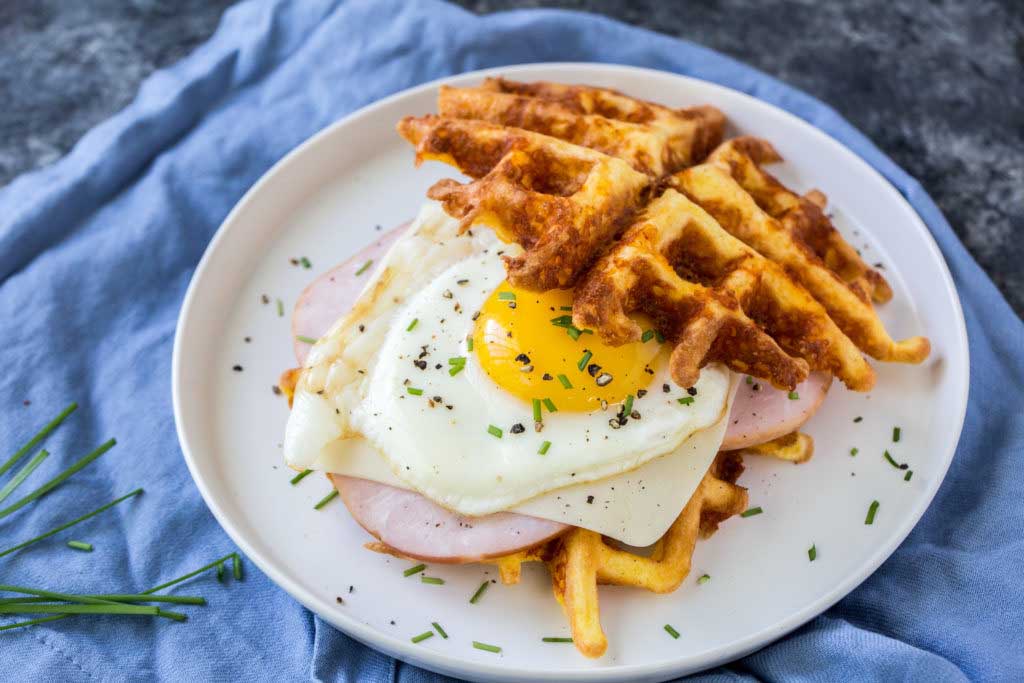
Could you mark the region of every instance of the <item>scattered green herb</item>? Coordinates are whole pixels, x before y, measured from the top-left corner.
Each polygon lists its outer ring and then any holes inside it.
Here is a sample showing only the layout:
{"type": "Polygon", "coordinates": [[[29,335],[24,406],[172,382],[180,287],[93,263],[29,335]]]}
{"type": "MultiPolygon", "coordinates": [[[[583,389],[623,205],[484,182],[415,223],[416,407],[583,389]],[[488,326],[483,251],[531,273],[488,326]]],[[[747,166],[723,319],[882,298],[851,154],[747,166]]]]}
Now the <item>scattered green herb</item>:
{"type": "Polygon", "coordinates": [[[695,399],[691,396],[688,396],[677,399],[678,404],[686,405],[688,406],[693,404],[695,399]]]}
{"type": "Polygon", "coordinates": [[[746,518],[762,514],[763,510],[760,506],[752,508],[745,511],[740,514],[741,517],[746,518]]]}
{"type": "Polygon", "coordinates": [[[542,411],[542,405],[540,399],[533,398],[532,401],[533,418],[535,423],[542,422],[543,418],[542,411]]]}
{"type": "Polygon", "coordinates": [[[297,474],[288,482],[292,485],[295,485],[314,471],[310,469],[307,469],[297,474]]]}
{"type": "Polygon", "coordinates": [[[538,454],[542,455],[546,455],[551,445],[551,441],[544,441],[538,450],[538,454]]]}
{"type": "Polygon", "coordinates": [[[892,438],[893,442],[896,443],[900,441],[901,435],[901,429],[898,425],[893,427],[892,438]]]}
{"type": "Polygon", "coordinates": [[[502,650],[501,647],[476,641],[472,641],[472,646],[476,649],[482,650],[494,653],[501,653],[502,650]]]}
{"type": "Polygon", "coordinates": [[[665,624],[664,629],[672,638],[677,639],[680,637],[680,633],[673,627],[669,624],[665,624]]]}
{"type": "Polygon", "coordinates": [[[317,343],[318,339],[306,336],[300,335],[296,335],[296,339],[301,342],[308,344],[313,344],[317,343]]]}
{"type": "Polygon", "coordinates": [[[3,518],[44,495],[58,486],[112,448],[116,443],[116,439],[111,439],[106,442],[73,464],[61,473],[20,500],[0,511],[0,518],[3,518]]]}
{"type": "Polygon", "coordinates": [[[550,643],[574,643],[573,638],[569,637],[543,637],[541,642],[550,643]]]}
{"type": "Polygon", "coordinates": [[[564,374],[558,374],[557,378],[562,385],[566,389],[572,389],[573,386],[568,377],[564,374]]]}
{"type": "Polygon", "coordinates": [[[470,604],[476,604],[485,592],[489,585],[489,581],[484,581],[469,600],[470,604]]]}
{"type": "Polygon", "coordinates": [[[436,585],[443,585],[446,583],[443,579],[436,577],[421,576],[421,583],[436,585]]]}
{"type": "Polygon", "coordinates": [[[362,275],[373,263],[373,259],[370,259],[361,265],[359,269],[356,270],[355,275],[358,276],[362,275]]]}
{"type": "Polygon", "coordinates": [[[65,544],[70,548],[87,552],[93,552],[93,546],[92,544],[75,540],[70,540],[65,544]]]}
{"type": "Polygon", "coordinates": [[[5,500],[50,454],[44,448],[25,464],[0,490],[0,501],[5,500]]]}
{"type": "Polygon", "coordinates": [[[77,409],[78,405],[76,402],[72,402],[56,417],[48,423],[35,435],[6,461],[0,467],[0,476],[14,466],[18,461],[51,433],[55,429],[72,413],[77,409]]]}
{"type": "Polygon", "coordinates": [[[489,434],[497,438],[502,438],[503,434],[502,429],[494,425],[489,425],[487,430],[489,434]]]}
{"type": "Polygon", "coordinates": [[[557,407],[550,398],[543,398],[542,401],[549,412],[557,412],[557,407]]]}
{"type": "Polygon", "coordinates": [[[817,555],[816,546],[817,545],[813,544],[807,551],[808,557],[811,562],[815,561],[817,555]]]}
{"type": "Polygon", "coordinates": [[[340,494],[336,488],[329,493],[323,497],[320,501],[315,504],[314,509],[316,510],[320,510],[340,494]]]}
{"type": "Polygon", "coordinates": [[[797,391],[790,391],[788,394],[788,398],[791,400],[797,400],[799,399],[799,395],[797,391]]]}
{"type": "Polygon", "coordinates": [[[698,585],[702,585],[706,583],[711,579],[710,575],[709,575],[705,573],[697,579],[697,583],[698,585]]]}
{"type": "Polygon", "coordinates": [[[403,575],[404,577],[408,577],[422,572],[426,569],[426,565],[422,563],[404,570],[403,575]]]}
{"type": "Polygon", "coordinates": [[[440,625],[438,622],[432,622],[432,626],[443,639],[448,639],[448,635],[440,625]]]}
{"type": "Polygon", "coordinates": [[[872,525],[877,511],[880,505],[879,501],[875,500],[870,504],[865,521],[865,525],[872,525]]]}
{"type": "Polygon", "coordinates": [[[408,332],[412,331],[417,325],[418,323],[418,318],[414,318],[407,327],[406,330],[408,332]]]}
{"type": "Polygon", "coordinates": [[[592,352],[586,349],[577,364],[578,369],[582,372],[586,369],[587,365],[592,357],[592,352]]]}
{"type": "Polygon", "coordinates": [[[411,638],[411,643],[418,643],[422,641],[430,638],[434,636],[434,631],[427,631],[411,638]]]}
{"type": "Polygon", "coordinates": [[[407,387],[407,393],[411,395],[418,396],[422,395],[424,391],[420,388],[412,387],[407,387]]]}

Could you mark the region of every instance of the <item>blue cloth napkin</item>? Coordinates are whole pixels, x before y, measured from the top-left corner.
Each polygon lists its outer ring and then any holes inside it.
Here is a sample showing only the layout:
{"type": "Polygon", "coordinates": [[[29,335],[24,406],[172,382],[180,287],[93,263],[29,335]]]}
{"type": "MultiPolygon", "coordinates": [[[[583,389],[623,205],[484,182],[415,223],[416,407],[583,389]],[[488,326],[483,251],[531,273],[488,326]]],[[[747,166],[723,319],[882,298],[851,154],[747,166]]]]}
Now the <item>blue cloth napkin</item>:
{"type": "MultiPolygon", "coordinates": [[[[73,399],[83,406],[46,444],[54,454],[32,480],[40,482],[113,435],[120,444],[48,498],[0,521],[1,547],[27,538],[142,485],[147,493],[76,529],[73,535],[96,544],[95,553],[75,553],[56,540],[0,559],[0,582],[82,592],[141,590],[184,573],[235,549],[206,508],[189,477],[175,438],[169,386],[172,339],[178,311],[192,271],[218,225],[238,199],[272,164],[308,136],[360,106],[428,79],[478,68],[533,61],[607,61],[658,68],[714,81],[771,102],[818,126],[857,152],[896,186],[927,222],[952,270],[965,310],[971,345],[971,400],[962,440],[948,477],[926,515],[896,553],[849,597],[792,635],[698,680],[1024,680],[1024,591],[1021,578],[1024,475],[1019,468],[1024,449],[1022,324],[966,251],[922,187],[828,106],[742,64],[697,46],[589,15],[533,10],[478,18],[452,6],[429,3],[254,0],[230,9],[213,38],[186,60],[147,79],[131,106],[88,134],[63,161],[15,180],[0,196],[0,460],[73,399]]],[[[7,680],[447,680],[374,652],[319,621],[249,565],[245,581],[221,586],[208,574],[182,592],[208,595],[212,606],[192,609],[188,625],[121,617],[77,618],[0,634],[0,669],[7,680]]]]}

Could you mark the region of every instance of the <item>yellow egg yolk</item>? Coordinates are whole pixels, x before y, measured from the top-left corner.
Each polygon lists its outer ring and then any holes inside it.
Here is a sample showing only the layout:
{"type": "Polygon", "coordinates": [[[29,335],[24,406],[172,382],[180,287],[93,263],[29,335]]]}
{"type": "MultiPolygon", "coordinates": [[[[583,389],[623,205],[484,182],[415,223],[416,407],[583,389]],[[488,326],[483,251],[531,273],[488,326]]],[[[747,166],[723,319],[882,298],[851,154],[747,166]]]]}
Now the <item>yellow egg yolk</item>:
{"type": "Polygon", "coordinates": [[[473,331],[473,350],[486,374],[506,391],[527,401],[540,400],[550,412],[546,399],[558,410],[584,412],[600,409],[602,401],[612,404],[624,402],[627,396],[647,387],[653,377],[662,347],[652,331],[644,335],[645,341],[616,346],[605,344],[592,331],[575,329],[571,320],[572,291],[556,290],[539,293],[514,288],[506,282],[497,288],[483,305],[473,331]]]}

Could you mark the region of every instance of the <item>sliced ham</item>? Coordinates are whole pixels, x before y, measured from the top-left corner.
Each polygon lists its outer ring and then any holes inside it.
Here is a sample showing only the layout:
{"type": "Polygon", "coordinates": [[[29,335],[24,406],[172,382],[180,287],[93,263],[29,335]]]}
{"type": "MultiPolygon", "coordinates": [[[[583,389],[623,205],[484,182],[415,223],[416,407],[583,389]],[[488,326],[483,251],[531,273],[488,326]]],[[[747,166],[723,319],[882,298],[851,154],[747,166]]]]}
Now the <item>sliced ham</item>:
{"type": "Polygon", "coordinates": [[[358,523],[380,541],[408,557],[440,563],[464,563],[502,556],[543,543],[569,529],[567,525],[524,515],[502,512],[479,517],[468,517],[449,511],[415,492],[386,485],[364,479],[332,474],[331,478],[347,508],[358,523]]]}
{"type": "Polygon", "coordinates": [[[312,345],[299,340],[299,336],[316,339],[324,335],[338,318],[351,309],[373,269],[408,226],[408,222],[380,235],[374,242],[343,263],[317,278],[302,292],[296,304],[292,318],[292,335],[295,355],[301,367],[312,345]],[[373,262],[357,276],[357,272],[368,262],[373,262]]]}
{"type": "MultiPolygon", "coordinates": [[[[368,532],[402,555],[439,563],[465,563],[505,555],[543,543],[569,529],[567,525],[524,515],[505,512],[472,518],[449,511],[417,493],[364,479],[332,474],[331,479],[352,516],[368,532]]],[[[740,384],[722,449],[731,450],[764,443],[799,428],[814,412],[823,400],[831,382],[831,376],[815,373],[796,388],[800,398],[792,401],[785,392],[774,389],[767,383],[740,384]]],[[[379,236],[376,241],[344,263],[323,274],[305,289],[297,302],[292,319],[293,337],[319,338],[353,305],[371,271],[409,224],[405,224],[379,236]],[[358,276],[359,269],[371,259],[374,263],[358,276]]],[[[311,345],[296,339],[294,349],[300,366],[305,360],[311,345]]]]}
{"type": "Polygon", "coordinates": [[[754,379],[740,384],[730,415],[729,423],[721,448],[723,450],[734,450],[762,444],[797,430],[814,414],[823,401],[831,384],[832,376],[825,373],[813,373],[796,387],[795,399],[790,398],[789,392],[777,389],[765,382],[754,379]]]}

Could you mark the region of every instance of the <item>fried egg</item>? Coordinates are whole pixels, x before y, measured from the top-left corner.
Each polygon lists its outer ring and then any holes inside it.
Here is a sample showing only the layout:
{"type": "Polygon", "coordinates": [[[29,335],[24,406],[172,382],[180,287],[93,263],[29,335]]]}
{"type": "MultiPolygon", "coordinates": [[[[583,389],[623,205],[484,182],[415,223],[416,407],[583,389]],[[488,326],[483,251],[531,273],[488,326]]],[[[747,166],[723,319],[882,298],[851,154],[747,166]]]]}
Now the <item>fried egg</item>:
{"type": "Polygon", "coordinates": [[[431,203],[390,253],[352,311],[313,347],[297,389],[285,439],[285,457],[295,466],[308,467],[337,439],[363,438],[373,445],[397,477],[438,504],[470,516],[506,510],[549,491],[626,472],[677,449],[687,438],[719,421],[729,400],[729,372],[718,366],[707,367],[694,387],[680,388],[670,381],[666,352],[653,329],[636,343],[613,347],[571,324],[572,292],[557,290],[539,293],[513,288],[504,279],[503,255],[514,255],[518,247],[501,243],[490,231],[477,229],[458,236],[458,224],[431,203]]]}

